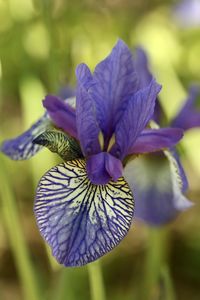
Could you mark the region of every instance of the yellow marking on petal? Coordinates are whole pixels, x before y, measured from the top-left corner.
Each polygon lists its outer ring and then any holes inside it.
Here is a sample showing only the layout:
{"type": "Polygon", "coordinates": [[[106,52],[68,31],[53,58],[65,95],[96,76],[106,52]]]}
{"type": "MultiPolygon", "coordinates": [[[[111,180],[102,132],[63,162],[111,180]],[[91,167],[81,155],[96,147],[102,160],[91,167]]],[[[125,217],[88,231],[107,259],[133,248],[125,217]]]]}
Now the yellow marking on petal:
{"type": "Polygon", "coordinates": [[[114,132],[109,142],[108,148],[107,151],[109,152],[112,147],[115,143],[115,135],[114,132]]]}

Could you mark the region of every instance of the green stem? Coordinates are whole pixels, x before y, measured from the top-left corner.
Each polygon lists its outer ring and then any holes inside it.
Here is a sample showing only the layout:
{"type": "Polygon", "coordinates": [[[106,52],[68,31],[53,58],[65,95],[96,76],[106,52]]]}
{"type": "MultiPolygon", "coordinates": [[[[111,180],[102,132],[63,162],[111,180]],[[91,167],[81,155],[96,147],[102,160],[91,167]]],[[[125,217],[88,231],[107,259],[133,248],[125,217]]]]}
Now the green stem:
{"type": "Polygon", "coordinates": [[[173,285],[172,279],[170,275],[170,271],[168,266],[165,264],[162,269],[162,270],[161,274],[164,288],[164,292],[165,298],[161,298],[163,299],[170,300],[175,300],[176,298],[173,285]]]}
{"type": "Polygon", "coordinates": [[[161,229],[150,228],[149,243],[149,247],[147,251],[145,265],[145,271],[143,284],[141,294],[141,299],[148,300],[156,299],[160,299],[160,294],[164,293],[162,299],[169,300],[175,299],[170,297],[172,294],[172,285],[166,260],[167,256],[167,238],[168,234],[165,230],[161,229]]]}
{"type": "Polygon", "coordinates": [[[96,261],[87,265],[89,278],[90,285],[91,299],[94,300],[106,300],[105,292],[104,287],[103,278],[101,268],[99,261],[96,261]]]}
{"type": "Polygon", "coordinates": [[[24,235],[20,221],[20,216],[19,216],[15,198],[12,189],[11,184],[9,181],[9,176],[7,172],[6,165],[3,159],[1,157],[0,162],[1,167],[0,170],[0,179],[1,183],[0,187],[1,203],[1,209],[3,221],[5,225],[7,233],[8,238],[10,242],[18,273],[20,278],[23,291],[24,295],[24,299],[35,300],[40,299],[38,286],[36,280],[36,278],[31,261],[29,256],[28,249],[25,242],[24,235]]]}
{"type": "Polygon", "coordinates": [[[55,290],[55,294],[53,294],[53,298],[51,299],[62,300],[75,300],[76,298],[74,294],[74,290],[71,288],[70,283],[70,269],[68,268],[63,268],[60,273],[60,277],[57,285],[56,286],[55,290]]]}
{"type": "Polygon", "coordinates": [[[49,299],[55,300],[77,300],[75,299],[88,300],[89,298],[89,292],[86,288],[88,285],[87,267],[81,267],[77,268],[69,267],[62,267],[62,269],[57,272],[55,278],[56,278],[55,285],[50,291],[51,295],[52,296],[47,298],[49,299]]]}

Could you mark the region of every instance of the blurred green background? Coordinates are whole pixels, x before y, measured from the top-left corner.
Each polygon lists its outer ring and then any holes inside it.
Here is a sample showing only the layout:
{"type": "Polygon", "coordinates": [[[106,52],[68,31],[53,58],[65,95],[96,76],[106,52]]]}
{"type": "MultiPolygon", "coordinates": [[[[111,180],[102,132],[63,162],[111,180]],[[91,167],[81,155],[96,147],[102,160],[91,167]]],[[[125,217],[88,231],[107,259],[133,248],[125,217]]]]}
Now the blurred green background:
{"type": "MultiPolygon", "coordinates": [[[[177,19],[174,10],[177,1],[141,0],[102,0],[98,1],[86,0],[65,1],[61,0],[0,0],[0,111],[1,115],[0,140],[13,137],[25,130],[43,113],[41,101],[47,93],[57,94],[60,88],[68,85],[75,86],[75,68],[78,63],[84,62],[92,68],[107,55],[120,36],[133,50],[136,45],[143,45],[149,56],[151,68],[157,79],[163,86],[160,97],[168,118],[173,118],[186,96],[189,84],[195,82],[200,83],[200,27],[184,27],[177,19]]],[[[200,135],[200,128],[188,131],[181,143],[183,150],[182,159],[190,184],[188,195],[196,204],[193,208],[177,217],[174,222],[155,231],[136,220],[128,235],[119,246],[100,260],[101,268],[88,271],[87,267],[77,268],[64,268],[57,265],[53,258],[49,258],[43,241],[37,229],[32,209],[37,182],[44,173],[56,163],[57,157],[45,150],[29,161],[23,162],[13,162],[1,155],[0,168],[0,300],[37,300],[41,299],[70,300],[86,300],[92,297],[92,281],[102,273],[106,298],[113,300],[167,299],[194,300],[200,299],[200,135]],[[163,261],[169,266],[156,276],[163,261]],[[148,286],[151,288],[148,292],[143,290],[148,286]],[[171,292],[166,293],[165,289],[171,292]]],[[[99,298],[93,297],[94,300],[104,299],[99,292],[99,298]]]]}

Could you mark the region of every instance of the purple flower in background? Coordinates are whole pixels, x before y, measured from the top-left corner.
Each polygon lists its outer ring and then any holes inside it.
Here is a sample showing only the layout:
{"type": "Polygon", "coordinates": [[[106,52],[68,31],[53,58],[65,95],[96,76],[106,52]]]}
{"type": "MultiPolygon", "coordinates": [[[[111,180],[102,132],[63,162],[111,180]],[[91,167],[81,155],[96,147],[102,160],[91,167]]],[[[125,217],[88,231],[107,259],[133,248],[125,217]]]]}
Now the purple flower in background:
{"type": "Polygon", "coordinates": [[[195,27],[199,27],[200,25],[200,0],[182,0],[174,7],[173,8],[173,15],[175,20],[183,27],[188,28],[195,27]]]}
{"type": "MultiPolygon", "coordinates": [[[[170,221],[176,217],[179,212],[189,208],[192,204],[183,194],[187,189],[188,185],[186,177],[178,155],[174,148],[170,148],[169,150],[148,154],[130,162],[125,168],[124,175],[130,186],[134,190],[135,202],[135,217],[153,226],[161,225],[170,221]]],[[[190,91],[188,99],[185,104],[176,117],[169,126],[185,129],[200,125],[200,113],[195,110],[194,105],[198,91],[197,87],[193,87],[190,91]]],[[[148,67],[148,62],[146,54],[140,47],[136,51],[136,67],[140,71],[142,82],[142,84],[148,84],[151,77],[148,67]]],[[[157,98],[153,118],[156,122],[161,123],[164,113],[157,98]]]]}
{"type": "Polygon", "coordinates": [[[171,127],[176,127],[181,128],[186,131],[186,130],[197,127],[200,127],[200,109],[195,108],[197,100],[200,96],[200,86],[198,85],[192,85],[189,90],[188,97],[185,101],[182,107],[175,117],[171,122],[171,127]]]}
{"type": "MultiPolygon", "coordinates": [[[[47,146],[51,151],[56,152],[63,158],[64,162],[50,169],[41,179],[38,186],[35,204],[35,214],[41,234],[51,247],[52,251],[58,262],[67,266],[80,266],[97,259],[115,247],[127,233],[131,225],[134,211],[134,201],[133,197],[135,186],[130,188],[126,180],[123,176],[123,166],[132,158],[139,154],[157,151],[174,146],[182,138],[182,129],[172,128],[150,129],[148,125],[153,116],[156,98],[161,88],[152,77],[147,84],[140,85],[140,75],[137,71],[131,52],[123,41],[119,40],[108,57],[97,65],[93,74],[85,64],[80,64],[76,70],[77,81],[76,98],[76,109],[71,104],[68,100],[64,101],[55,96],[48,95],[43,102],[49,122],[57,128],[49,127],[42,133],[32,140],[31,143],[47,146]]],[[[6,147],[2,146],[3,152],[6,154],[10,151],[4,151],[6,147]]],[[[16,138],[15,143],[19,142],[16,138]]]]}

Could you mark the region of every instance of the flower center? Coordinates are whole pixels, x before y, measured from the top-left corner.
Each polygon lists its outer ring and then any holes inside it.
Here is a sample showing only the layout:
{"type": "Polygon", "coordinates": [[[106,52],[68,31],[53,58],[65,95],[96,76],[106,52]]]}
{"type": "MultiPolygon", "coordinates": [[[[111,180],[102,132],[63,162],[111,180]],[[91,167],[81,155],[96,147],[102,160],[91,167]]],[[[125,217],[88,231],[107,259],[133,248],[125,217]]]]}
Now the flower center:
{"type": "Polygon", "coordinates": [[[86,167],[88,176],[91,182],[96,185],[103,185],[107,184],[110,180],[117,181],[120,176],[121,178],[123,167],[121,161],[110,154],[106,152],[102,152],[91,156],[87,159],[87,162],[86,167]]]}

